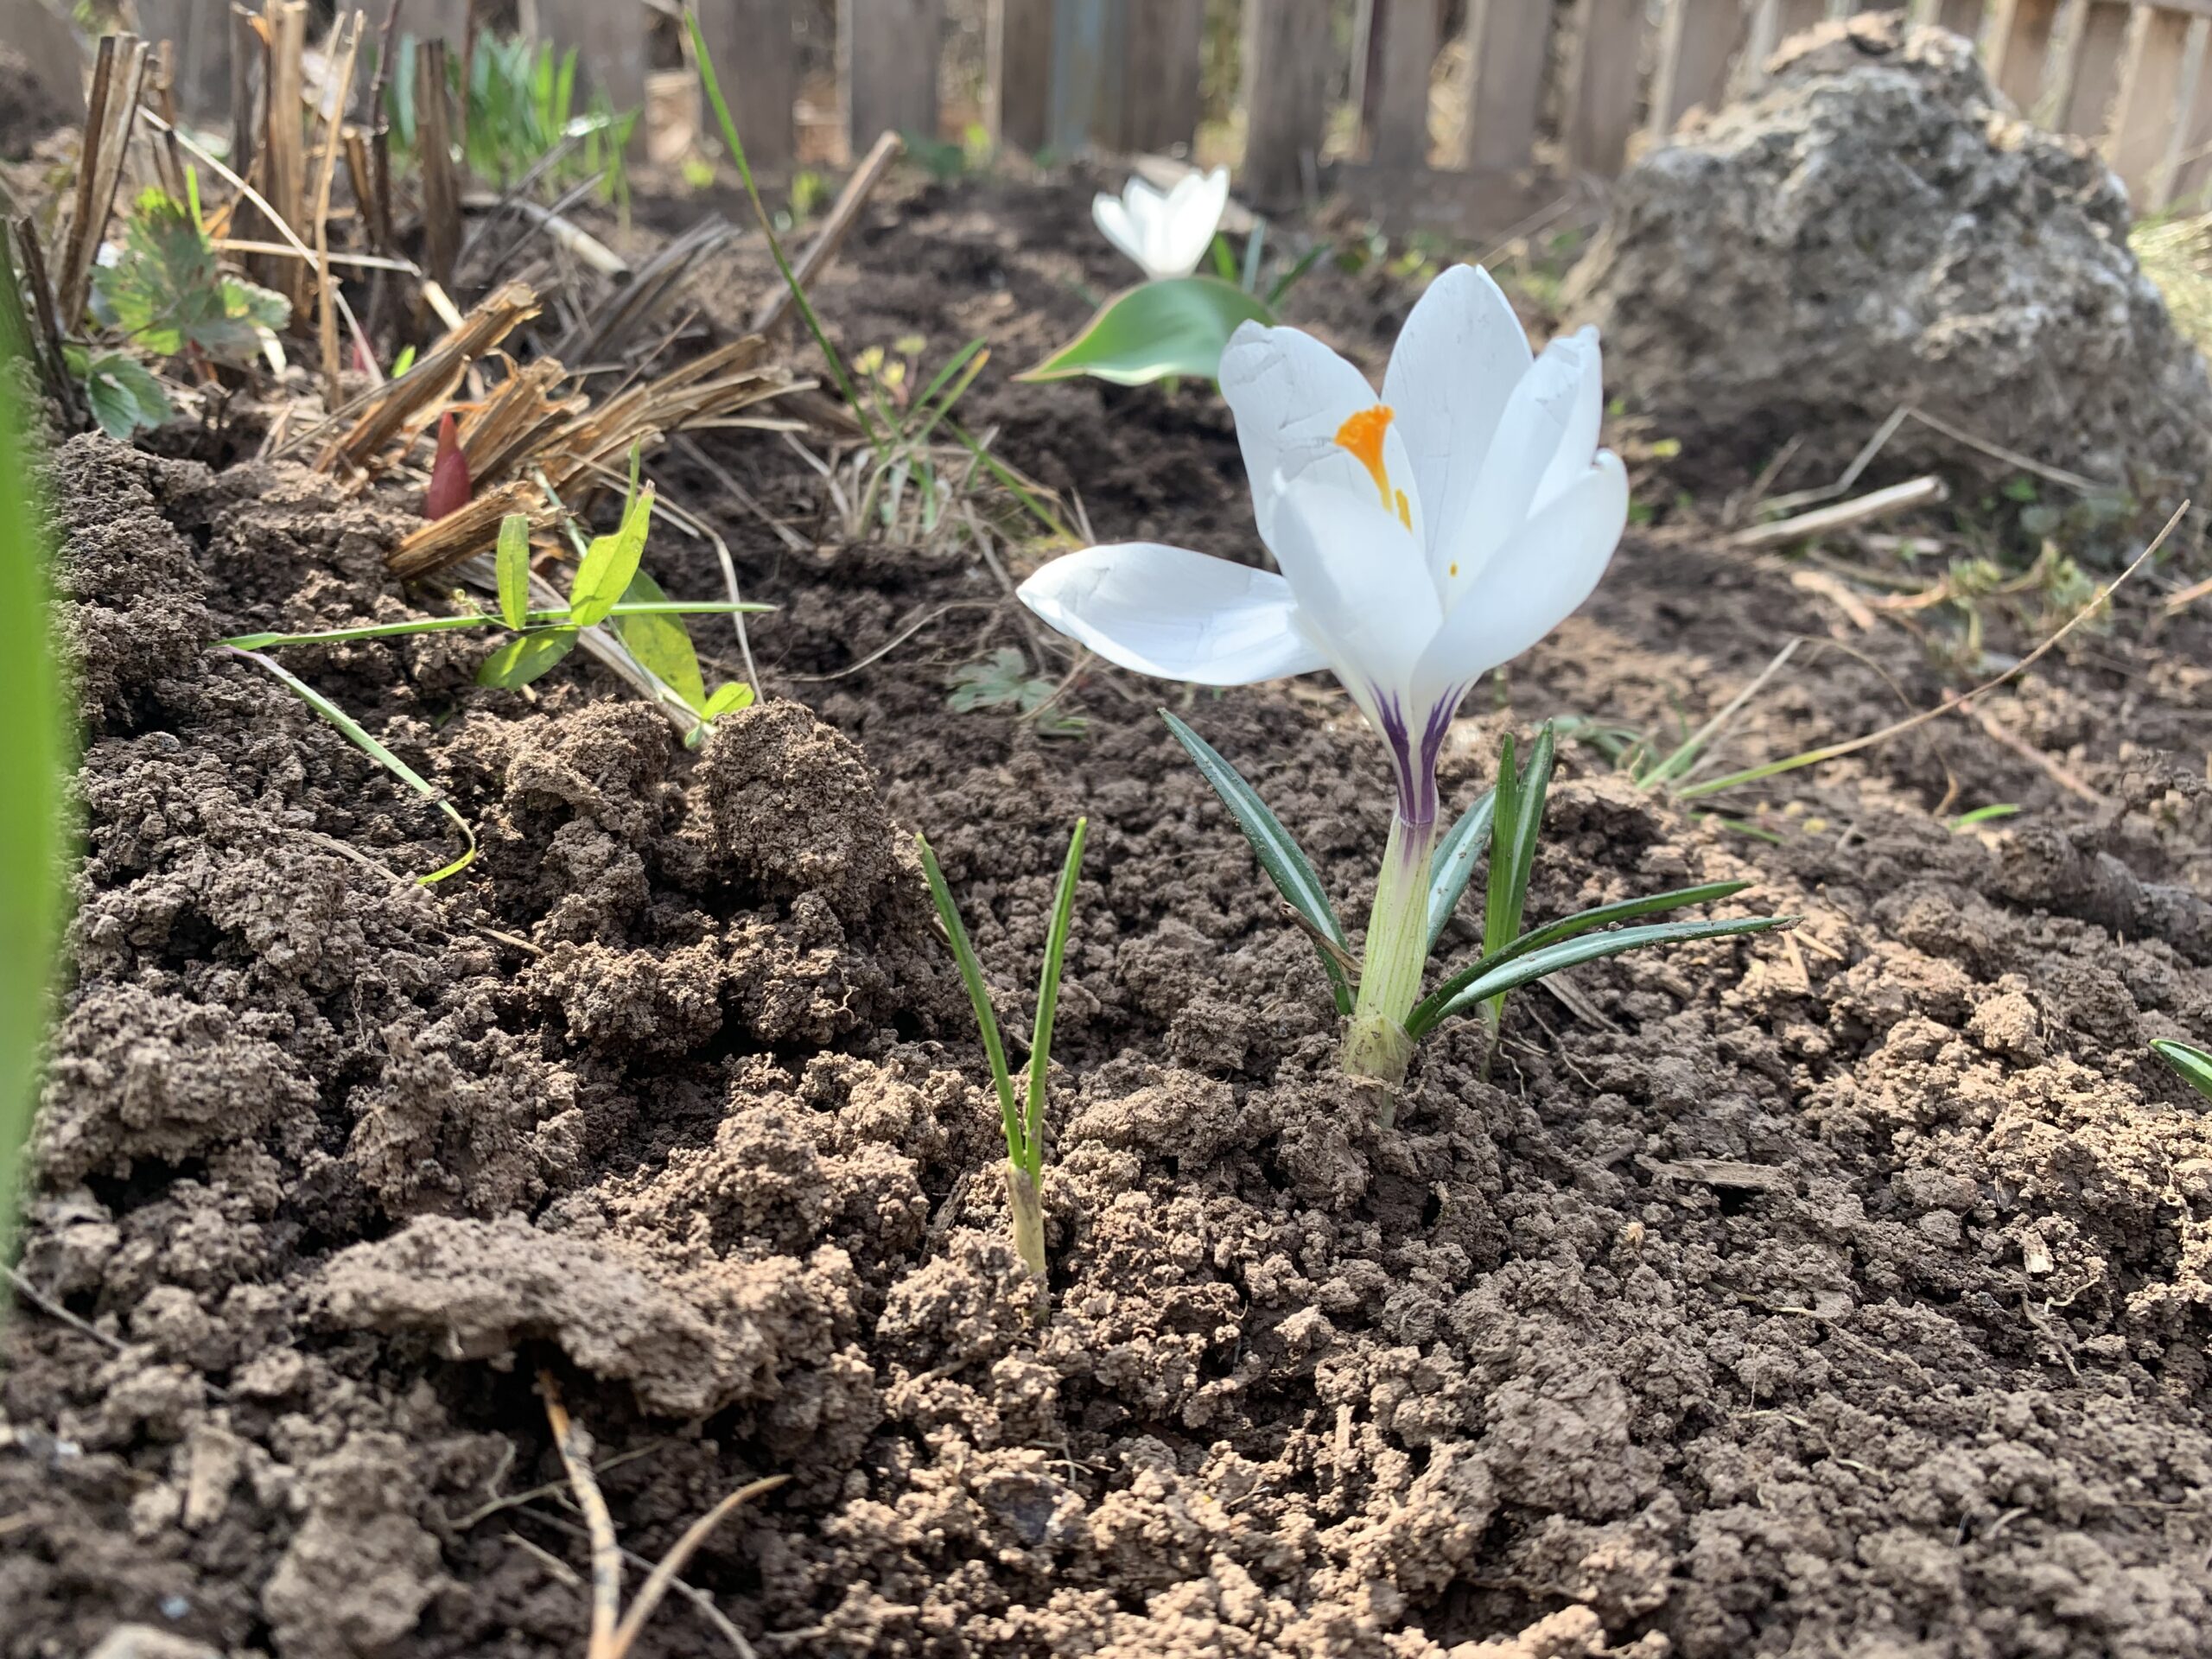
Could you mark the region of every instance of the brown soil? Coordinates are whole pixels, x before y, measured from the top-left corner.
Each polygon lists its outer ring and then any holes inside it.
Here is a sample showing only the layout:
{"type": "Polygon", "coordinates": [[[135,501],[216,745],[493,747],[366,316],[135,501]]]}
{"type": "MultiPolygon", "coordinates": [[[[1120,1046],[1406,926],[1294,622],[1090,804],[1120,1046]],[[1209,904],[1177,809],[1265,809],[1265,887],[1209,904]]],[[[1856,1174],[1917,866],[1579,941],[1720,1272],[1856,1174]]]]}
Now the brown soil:
{"type": "MultiPolygon", "coordinates": [[[[1471,1028],[1428,1046],[1396,1131],[1379,1134],[1338,1082],[1319,969],[1150,709],[1169,699],[1262,785],[1355,915],[1385,831],[1378,749],[1325,683],[1201,695],[1094,671],[1070,690],[1086,737],[945,709],[947,671],[1028,635],[991,576],[957,548],[785,547],[702,477],[664,476],[725,526],[751,592],[785,607],[754,632],[772,692],[696,755],[588,664],[512,694],[472,688],[480,643],[456,635],[288,653],[480,826],[478,865],[427,892],[404,878],[451,856],[443,821],[248,664],[200,651],[219,631],[404,613],[379,558],[411,520],[281,466],[209,472],[79,438],[54,463],[65,602],[87,732],[74,975],[56,1033],[20,1306],[0,1352],[0,1654],[78,1656],[122,1623],[284,1659],[581,1652],[586,1559],[532,1380],[559,1374],[629,1549],[653,1559],[720,1497],[766,1473],[791,1478],[716,1534],[686,1573],[762,1655],[1854,1656],[1968,1659],[2211,1654],[2212,1128],[2146,1041],[2212,1032],[2208,633],[2185,619],[2146,644],[2136,612],[1994,706],[2001,741],[1967,720],[1777,785],[1758,840],[1643,794],[1569,748],[1530,905],[1534,918],[1688,880],[1748,876],[1798,933],[1618,959],[1516,999],[1490,1078],[1471,1028]],[[1067,827],[1092,825],[1057,1044],[1050,1322],[1037,1321],[1007,1243],[988,1077],[906,833],[928,829],[1018,1030],[1067,827]],[[1953,781],[1958,806],[2017,800],[2021,817],[1964,835],[1934,817],[1953,781]]],[[[989,334],[1001,353],[969,412],[1046,482],[1078,488],[1097,531],[1255,554],[1229,420],[1208,394],[1011,388],[998,375],[1066,331],[1117,273],[1076,234],[1082,201],[965,188],[883,207],[820,296],[850,343],[989,334]]],[[[1738,764],[1873,728],[1942,683],[1901,630],[1859,634],[1788,575],[1687,532],[1632,535],[1593,602],[1469,708],[1446,765],[1454,801],[1484,785],[1499,734],[1569,710],[1662,726],[1719,708],[1795,631],[1815,639],[1730,741],[1738,764]]],[[[1411,296],[1384,277],[1329,276],[1293,307],[1375,362],[1411,296]]],[[[812,536],[819,499],[789,451],[760,438],[716,450],[753,493],[812,536]]],[[[716,1655],[728,1640],[679,1598],[639,1651],[716,1655]]],[[[672,592],[714,592],[713,560],[670,537],[653,556],[672,592]]]]}

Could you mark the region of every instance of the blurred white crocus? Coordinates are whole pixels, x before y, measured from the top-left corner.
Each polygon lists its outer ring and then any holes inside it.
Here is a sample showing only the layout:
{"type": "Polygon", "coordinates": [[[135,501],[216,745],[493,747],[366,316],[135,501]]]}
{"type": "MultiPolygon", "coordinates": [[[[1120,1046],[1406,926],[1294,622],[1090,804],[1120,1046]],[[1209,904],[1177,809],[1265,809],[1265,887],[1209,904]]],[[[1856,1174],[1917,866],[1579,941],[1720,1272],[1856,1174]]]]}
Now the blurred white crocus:
{"type": "Polygon", "coordinates": [[[1142,268],[1150,281],[1191,276],[1210,248],[1226,207],[1230,184],[1229,169],[1218,167],[1209,173],[1189,172],[1165,194],[1141,177],[1132,175],[1120,197],[1101,192],[1094,199],[1093,219],[1108,240],[1142,268]]]}
{"type": "Polygon", "coordinates": [[[1389,747],[1397,807],[1370,925],[1345,1065],[1354,1075],[1396,1082],[1411,1047],[1403,1024],[1417,997],[1427,946],[1425,905],[1437,826],[1436,756],[1461,700],[1479,677],[1534,645],[1583,602],[1604,572],[1624,526],[1629,493],[1620,459],[1597,447],[1603,403],[1597,335],[1586,328],[1534,354],[1508,301],[1484,270],[1461,265],[1438,277],[1412,311],[1389,361],[1380,401],[1353,365],[1300,331],[1244,323],[1231,339],[1219,370],[1252,486],[1257,526],[1281,574],[1151,542],[1096,547],[1053,560],[1023,583],[1020,595],[1042,619],[1120,666],[1167,679],[1214,685],[1249,683],[1326,667],[1339,678],[1389,747]]]}

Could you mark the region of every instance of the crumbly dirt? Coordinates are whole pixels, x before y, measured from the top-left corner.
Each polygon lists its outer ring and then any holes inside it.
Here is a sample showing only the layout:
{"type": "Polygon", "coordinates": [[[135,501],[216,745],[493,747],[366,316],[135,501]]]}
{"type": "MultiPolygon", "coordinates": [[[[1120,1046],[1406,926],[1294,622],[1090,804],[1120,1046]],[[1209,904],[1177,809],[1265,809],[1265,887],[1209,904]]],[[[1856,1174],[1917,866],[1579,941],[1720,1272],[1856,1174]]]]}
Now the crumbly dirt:
{"type": "MultiPolygon", "coordinates": [[[[1088,671],[1063,696],[1085,735],[945,707],[950,669],[1030,637],[991,572],[962,549],[841,545],[796,457],[740,434],[713,452],[805,549],[677,464],[664,480],[723,526],[749,592],[784,607],[753,631],[772,701],[729,720],[698,755],[586,663],[514,693],[472,687],[482,643],[454,634],[285,653],[451,797],[483,837],[476,866],[430,890],[407,879],[453,855],[446,823],[248,663],[199,649],[219,632],[403,614],[379,559],[412,520],[279,465],[210,471],[79,438],[54,461],[66,616],[85,724],[83,863],[16,1310],[0,1348],[0,1655],[73,1659],[104,1640],[296,1659],[573,1655],[583,1645],[586,1555],[533,1381],[550,1369],[587,1435],[625,1545],[650,1560],[735,1487],[783,1474],[701,1549],[685,1575],[761,1655],[1295,1654],[1363,1659],[1847,1655],[1873,1659],[2151,1659],[2212,1653],[2212,1128],[2146,1042],[2212,1032],[2212,635],[2186,615],[2147,638],[2140,609],[1965,719],[1729,801],[1731,824],[1638,791],[1578,746],[1564,751],[1531,917],[1696,880],[1750,879],[1797,933],[1622,957],[1515,999],[1492,1068],[1471,1028],[1429,1044],[1391,1132],[1341,1086],[1320,969],[1151,709],[1170,701],[1257,782],[1356,915],[1386,830],[1378,750],[1323,682],[1209,694],[1088,671]],[[1026,1029],[1054,873],[1075,817],[1092,825],[1054,1052],[1051,1316],[1041,1319],[1007,1244],[988,1077],[908,838],[926,829],[961,899],[1010,1028],[1026,1029]],[[1957,834],[1938,815],[1995,800],[2022,815],[1957,834]]],[[[1484,786],[1501,733],[1569,711],[1662,728],[1716,711],[1796,632],[1808,639],[1728,739],[1729,766],[1870,730],[1943,688],[1923,649],[1694,531],[1636,531],[1585,612],[1472,701],[1446,752],[1450,799],[1484,786]]],[[[992,337],[1007,367],[1080,321],[1111,264],[1067,252],[1082,198],[969,186],[885,203],[820,294],[849,341],[992,337]]],[[[1081,494],[1102,537],[1165,537],[1255,557],[1229,420],[1206,394],[1010,387],[993,365],[969,411],[1021,467],[1081,494]]],[[[1292,308],[1375,365],[1411,295],[1384,276],[1329,274],[1292,308]]],[[[673,1598],[642,1637],[642,1656],[731,1651],[696,1605],[673,1598]]],[[[672,592],[715,592],[713,556],[671,537],[653,555],[672,592]]],[[[738,315],[756,267],[736,260],[709,314],[738,315]]]]}

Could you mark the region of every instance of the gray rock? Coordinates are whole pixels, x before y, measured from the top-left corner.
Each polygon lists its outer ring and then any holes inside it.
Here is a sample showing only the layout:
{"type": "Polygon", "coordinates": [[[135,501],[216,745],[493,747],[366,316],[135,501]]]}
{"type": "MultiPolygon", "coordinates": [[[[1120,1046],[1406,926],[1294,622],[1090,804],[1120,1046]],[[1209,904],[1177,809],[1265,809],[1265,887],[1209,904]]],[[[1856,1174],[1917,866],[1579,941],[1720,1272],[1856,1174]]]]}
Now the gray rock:
{"type": "MultiPolygon", "coordinates": [[[[1995,92],[1968,43],[1941,29],[1906,27],[1900,14],[1867,14],[1798,36],[1779,53],[1758,95],[1690,123],[1620,180],[1607,225],[1568,280],[1570,321],[1596,322],[1605,334],[1607,385],[1660,435],[1681,439],[1686,461],[1710,482],[1741,481],[1796,434],[1805,441],[1790,481],[1826,483],[1898,405],[1910,403],[1974,435],[2117,487],[2148,507],[2202,492],[2212,460],[2212,381],[2126,245],[2129,212],[2120,181],[2083,143],[2031,127],[1995,92]]],[[[1988,478],[2017,470],[1909,420],[1882,453],[1885,467],[1988,478]]]]}

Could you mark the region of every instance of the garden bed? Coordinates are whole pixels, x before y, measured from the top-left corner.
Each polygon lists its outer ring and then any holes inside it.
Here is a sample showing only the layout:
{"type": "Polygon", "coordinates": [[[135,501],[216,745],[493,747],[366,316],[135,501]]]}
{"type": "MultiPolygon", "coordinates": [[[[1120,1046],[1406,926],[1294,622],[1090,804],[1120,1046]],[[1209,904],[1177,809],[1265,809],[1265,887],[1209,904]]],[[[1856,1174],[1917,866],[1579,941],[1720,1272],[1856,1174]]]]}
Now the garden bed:
{"type": "MultiPolygon", "coordinates": [[[[1725,823],[1639,790],[1581,746],[1564,745],[1530,918],[1695,880],[1747,879],[1796,932],[1624,957],[1517,995],[1488,1076],[1471,1022],[1427,1046],[1392,1132],[1344,1084],[1319,966],[1153,710],[1164,700],[1257,783],[1356,915],[1389,813],[1382,752],[1331,682],[1193,693],[1090,666],[1052,705],[1083,733],[947,705],[953,672],[1005,648],[1058,678],[996,575],[967,548],[824,542],[819,480],[779,440],[717,435],[709,452],[799,546],[678,454],[655,464],[668,495],[713,518],[738,557],[766,697],[688,754],[662,716],[581,661],[519,694],[473,686],[484,642],[458,634],[291,651],[285,660],[446,791],[483,842],[474,867],[428,890],[407,879],[452,857],[448,823],[252,667],[201,649],[223,632],[338,626],[418,606],[382,572],[411,514],[280,463],[208,470],[79,437],[54,463],[65,603],[88,730],[81,785],[88,839],[22,1273],[33,1291],[0,1341],[0,1653],[78,1655],[123,1621],[276,1656],[572,1655],[583,1648],[588,1557],[537,1383],[549,1373],[583,1430],[624,1545],[648,1561],[732,1490],[785,1475],[709,1539],[683,1574],[761,1655],[1140,1653],[2154,1656],[2204,1653],[2212,1541],[2212,1130],[2147,1041],[2212,1033],[2212,632],[2137,602],[1988,708],[1728,799],[1725,823]],[[1050,1319],[1040,1321],[1007,1243],[988,1070],[911,848],[927,831],[1019,1031],[1067,830],[1091,823],[1057,1034],[1050,1319]],[[1955,832],[1947,816],[1994,802],[2020,814],[1955,832]]],[[[981,334],[995,355],[963,410],[1027,473],[1079,499],[1096,534],[1259,557],[1231,425],[1211,391],[1011,386],[1118,279],[1076,192],[973,183],[878,202],[817,295],[849,349],[922,335],[931,363],[981,334]]],[[[1716,712],[1796,633],[1809,639],[1729,732],[1731,766],[1852,737],[1937,701],[1948,683],[1904,627],[1864,630],[1782,562],[1726,551],[1694,512],[1630,537],[1584,611],[1470,702],[1445,751],[1447,806],[1487,785],[1499,734],[1571,712],[1662,731],[1716,712]]],[[[1376,371],[1416,288],[1379,271],[1319,274],[1289,308],[1376,371]]],[[[681,1597],[646,1628],[639,1654],[730,1652],[730,1634],[681,1597]]],[[[753,246],[696,287],[709,318],[748,315],[771,276],[753,246]]],[[[712,552],[670,535],[652,562],[671,593],[719,593],[712,552]]],[[[739,671],[728,632],[701,623],[702,649],[739,671]]]]}

